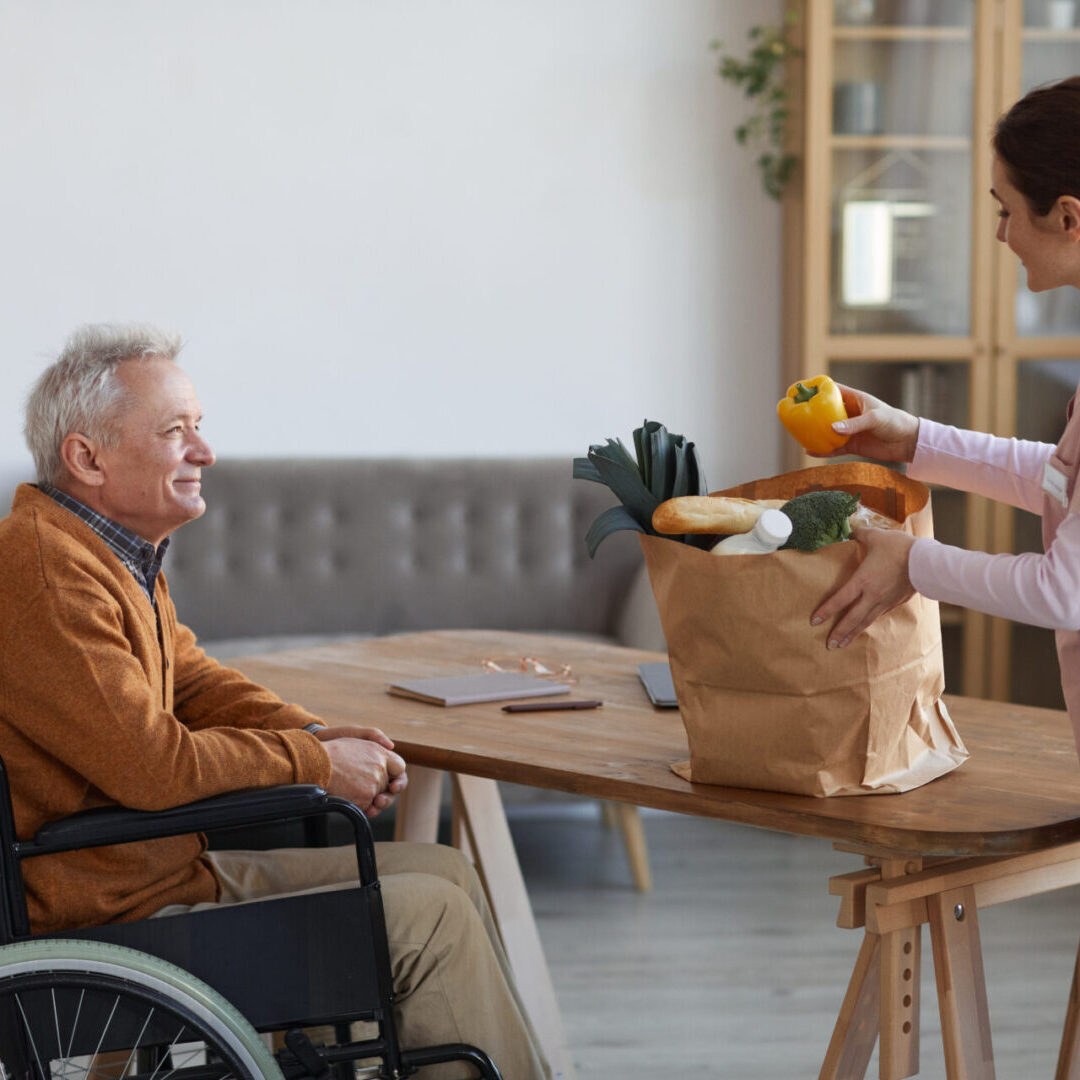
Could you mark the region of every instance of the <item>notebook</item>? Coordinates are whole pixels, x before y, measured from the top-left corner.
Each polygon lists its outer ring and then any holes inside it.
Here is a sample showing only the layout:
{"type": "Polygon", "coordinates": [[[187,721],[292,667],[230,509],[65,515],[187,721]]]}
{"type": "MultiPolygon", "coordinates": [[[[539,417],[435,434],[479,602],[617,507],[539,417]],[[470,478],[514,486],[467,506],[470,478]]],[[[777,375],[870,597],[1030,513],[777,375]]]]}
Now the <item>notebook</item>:
{"type": "Polygon", "coordinates": [[[547,696],[569,693],[571,686],[552,682],[526,673],[483,673],[401,680],[389,685],[388,690],[391,694],[446,706],[514,699],[547,696]]]}
{"type": "Polygon", "coordinates": [[[639,676],[654,706],[677,709],[678,705],[669,664],[665,662],[649,662],[638,664],[639,676]]]}

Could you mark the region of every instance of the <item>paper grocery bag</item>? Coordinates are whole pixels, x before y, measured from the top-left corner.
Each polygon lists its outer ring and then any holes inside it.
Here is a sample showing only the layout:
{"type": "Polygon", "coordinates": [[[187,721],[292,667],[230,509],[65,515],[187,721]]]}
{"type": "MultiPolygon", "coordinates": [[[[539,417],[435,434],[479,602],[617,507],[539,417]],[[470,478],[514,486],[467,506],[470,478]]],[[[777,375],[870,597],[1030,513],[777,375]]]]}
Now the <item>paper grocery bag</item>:
{"type": "MultiPolygon", "coordinates": [[[[844,649],[826,649],[831,623],[811,627],[811,612],[852,573],[862,553],[854,541],[832,544],[812,553],[782,551],[760,556],[717,556],[665,537],[640,537],[667,643],[675,688],[690,747],[690,761],[671,766],[685,780],[820,796],[903,792],[955,769],[968,755],[942,701],[944,682],[938,603],[918,595],[878,619],[844,649]]],[[[716,494],[783,500],[811,490],[837,488],[860,494],[862,504],[900,521],[908,534],[932,536],[930,496],[926,487],[890,469],[867,463],[827,464],[752,482],[716,494]]]]}

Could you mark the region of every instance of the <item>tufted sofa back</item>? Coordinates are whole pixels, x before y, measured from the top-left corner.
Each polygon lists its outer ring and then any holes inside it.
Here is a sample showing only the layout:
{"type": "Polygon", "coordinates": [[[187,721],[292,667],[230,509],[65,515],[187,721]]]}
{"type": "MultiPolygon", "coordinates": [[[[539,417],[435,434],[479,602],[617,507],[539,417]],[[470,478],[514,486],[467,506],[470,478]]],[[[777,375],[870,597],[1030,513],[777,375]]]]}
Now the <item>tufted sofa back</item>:
{"type": "Polygon", "coordinates": [[[206,515],[176,532],[164,569],[181,619],[207,640],[278,635],[355,633],[374,634],[449,627],[563,631],[616,635],[621,612],[643,561],[635,536],[628,533],[610,537],[591,561],[582,540],[595,515],[617,501],[605,486],[572,479],[570,459],[349,459],[262,459],[221,461],[203,474],[206,515]]]}

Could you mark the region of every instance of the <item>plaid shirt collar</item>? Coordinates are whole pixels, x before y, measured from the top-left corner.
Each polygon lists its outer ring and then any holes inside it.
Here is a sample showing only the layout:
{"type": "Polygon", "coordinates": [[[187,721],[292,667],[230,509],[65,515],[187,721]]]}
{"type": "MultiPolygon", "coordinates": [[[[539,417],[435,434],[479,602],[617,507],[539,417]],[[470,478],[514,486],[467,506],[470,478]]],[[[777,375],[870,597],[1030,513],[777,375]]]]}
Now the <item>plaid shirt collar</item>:
{"type": "Polygon", "coordinates": [[[46,483],[39,483],[38,489],[51,498],[59,505],[72,512],[98,535],[131,572],[144,593],[153,605],[156,579],[169,543],[168,537],[157,547],[118,523],[98,513],[72,497],[46,483]]]}

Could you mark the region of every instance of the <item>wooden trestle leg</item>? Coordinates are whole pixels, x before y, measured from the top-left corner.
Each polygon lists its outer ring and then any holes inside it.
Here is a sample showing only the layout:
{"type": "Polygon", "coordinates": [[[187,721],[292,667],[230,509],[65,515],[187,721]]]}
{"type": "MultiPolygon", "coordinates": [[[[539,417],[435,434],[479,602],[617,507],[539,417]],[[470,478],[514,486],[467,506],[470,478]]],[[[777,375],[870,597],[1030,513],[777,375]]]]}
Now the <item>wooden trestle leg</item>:
{"type": "Polygon", "coordinates": [[[818,1080],[860,1080],[864,1077],[878,1037],[879,1011],[880,936],[866,932],[863,941],[818,1080]]]}
{"type": "Polygon", "coordinates": [[[919,995],[921,952],[921,934],[919,926],[881,934],[881,1012],[879,1038],[879,1075],[882,1080],[899,1080],[916,1075],[919,1071],[919,995]]]}
{"type": "Polygon", "coordinates": [[[974,887],[968,886],[926,897],[933,949],[945,1054],[946,1074],[949,1080],[993,1080],[995,1075],[986,989],[974,887]]]}
{"type": "MultiPolygon", "coordinates": [[[[1063,848],[1014,856],[969,858],[898,859],[863,851],[874,868],[832,878],[829,891],[843,898],[837,925],[848,928],[865,927],[865,938],[820,1076],[822,1080],[862,1080],[877,1036],[880,1040],[879,1064],[881,1080],[898,1080],[918,1074],[920,934],[922,924],[930,926],[947,1080],[995,1080],[989,1013],[978,923],[978,903],[997,903],[1072,883],[1080,876],[1079,849],[1063,848]]],[[[1076,1064],[1080,1022],[1080,956],[1059,1064],[1058,1080],[1080,1080],[1080,1068],[1076,1064]]]]}
{"type": "MultiPolygon", "coordinates": [[[[916,925],[875,933],[867,930],[818,1080],[863,1080],[876,1042],[880,1040],[879,1065],[880,1080],[901,1080],[919,1072],[919,1001],[921,942],[920,927],[916,925]]],[[[901,859],[870,857],[874,869],[832,879],[830,890],[844,897],[838,924],[844,928],[865,925],[865,887],[881,879],[894,880],[923,869],[921,860],[914,858],[901,859]]]]}
{"type": "Polygon", "coordinates": [[[1078,950],[1069,997],[1064,1027],[1055,1076],[1055,1080],[1080,1080],[1080,950],[1078,950]]]}

